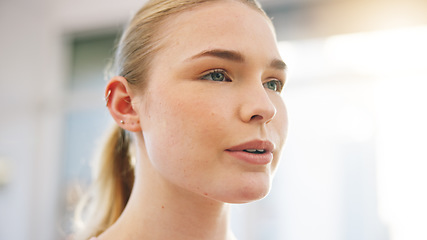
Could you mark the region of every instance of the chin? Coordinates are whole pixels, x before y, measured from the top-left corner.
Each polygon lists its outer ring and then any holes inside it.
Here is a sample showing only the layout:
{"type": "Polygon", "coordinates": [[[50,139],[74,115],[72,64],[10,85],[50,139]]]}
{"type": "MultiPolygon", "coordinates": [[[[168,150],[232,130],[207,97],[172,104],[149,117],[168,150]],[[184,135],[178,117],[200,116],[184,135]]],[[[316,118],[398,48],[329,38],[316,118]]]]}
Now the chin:
{"type": "Polygon", "coordinates": [[[258,189],[254,189],[253,187],[249,189],[242,189],[239,195],[240,200],[235,202],[238,203],[247,203],[262,199],[263,198],[267,196],[270,190],[270,187],[266,187],[258,189]]]}
{"type": "Polygon", "coordinates": [[[228,191],[226,193],[225,200],[227,200],[223,202],[234,203],[247,203],[262,199],[267,196],[271,188],[271,180],[269,175],[261,177],[245,179],[240,179],[237,181],[233,182],[232,187],[227,187],[228,191]]]}

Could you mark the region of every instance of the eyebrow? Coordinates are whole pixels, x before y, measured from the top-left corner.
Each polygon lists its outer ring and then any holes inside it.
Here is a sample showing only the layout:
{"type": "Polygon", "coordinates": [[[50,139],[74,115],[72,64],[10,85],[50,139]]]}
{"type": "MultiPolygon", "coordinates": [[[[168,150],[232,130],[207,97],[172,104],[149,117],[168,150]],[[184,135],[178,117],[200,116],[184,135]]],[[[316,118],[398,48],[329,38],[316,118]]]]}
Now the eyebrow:
{"type": "Polygon", "coordinates": [[[287,70],[287,66],[285,62],[279,59],[275,59],[271,62],[270,67],[271,67],[275,69],[282,70],[287,70]]]}
{"type": "Polygon", "coordinates": [[[212,49],[214,50],[210,50],[204,51],[191,57],[190,60],[191,60],[203,57],[215,57],[233,61],[238,62],[244,62],[245,60],[243,56],[240,52],[228,50],[216,49],[212,49]]]}
{"type": "MultiPolygon", "coordinates": [[[[214,50],[210,50],[204,51],[189,58],[189,60],[191,60],[203,57],[214,57],[232,61],[240,63],[243,63],[245,60],[244,55],[237,51],[218,49],[212,49],[214,50]]],[[[272,60],[269,66],[272,68],[279,70],[284,70],[288,69],[286,63],[279,59],[276,59],[272,60]]]]}

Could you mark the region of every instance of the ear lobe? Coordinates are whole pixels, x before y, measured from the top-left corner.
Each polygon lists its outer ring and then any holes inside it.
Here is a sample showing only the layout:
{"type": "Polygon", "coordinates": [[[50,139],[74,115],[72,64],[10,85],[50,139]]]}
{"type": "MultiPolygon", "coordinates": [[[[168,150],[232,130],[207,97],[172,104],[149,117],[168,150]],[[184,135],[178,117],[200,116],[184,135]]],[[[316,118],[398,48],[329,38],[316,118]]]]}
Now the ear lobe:
{"type": "Polygon", "coordinates": [[[129,131],[136,132],[140,132],[141,130],[139,118],[138,111],[135,111],[134,107],[132,104],[132,97],[128,83],[125,78],[120,76],[116,76],[111,79],[107,85],[106,90],[106,103],[111,115],[117,124],[122,128],[129,131]]]}

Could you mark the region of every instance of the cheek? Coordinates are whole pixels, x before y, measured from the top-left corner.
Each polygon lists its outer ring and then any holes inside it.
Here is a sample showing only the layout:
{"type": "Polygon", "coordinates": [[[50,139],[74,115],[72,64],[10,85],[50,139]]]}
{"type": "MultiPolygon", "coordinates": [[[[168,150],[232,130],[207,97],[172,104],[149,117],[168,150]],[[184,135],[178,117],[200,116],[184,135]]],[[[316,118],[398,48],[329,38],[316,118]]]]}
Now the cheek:
{"type": "Polygon", "coordinates": [[[171,177],[182,177],[184,174],[186,178],[193,175],[208,171],[210,164],[215,164],[210,159],[215,157],[215,150],[212,146],[218,145],[222,139],[225,127],[219,123],[225,122],[223,105],[217,100],[204,93],[188,93],[184,90],[179,91],[177,87],[177,90],[152,93],[148,103],[145,120],[147,125],[143,128],[143,133],[148,155],[153,165],[159,170],[171,177]]]}
{"type": "Polygon", "coordinates": [[[283,141],[283,143],[286,139],[288,130],[288,114],[286,106],[284,102],[282,101],[280,101],[279,105],[278,116],[277,116],[280,127],[280,131],[279,131],[282,137],[283,141]]]}
{"type": "Polygon", "coordinates": [[[273,98],[272,101],[275,106],[277,112],[274,118],[270,124],[272,125],[270,134],[276,139],[274,139],[279,145],[279,142],[281,147],[285,141],[287,136],[288,124],[288,115],[286,105],[281,97],[278,95],[273,98]]]}
{"type": "Polygon", "coordinates": [[[272,165],[272,171],[274,172],[277,166],[279,159],[280,159],[281,151],[286,140],[288,131],[288,116],[286,106],[282,99],[279,100],[281,101],[277,101],[275,105],[276,105],[277,112],[275,117],[271,123],[273,125],[271,129],[270,136],[272,136],[273,140],[273,141],[277,143],[278,150],[274,157],[274,161],[272,165]]]}

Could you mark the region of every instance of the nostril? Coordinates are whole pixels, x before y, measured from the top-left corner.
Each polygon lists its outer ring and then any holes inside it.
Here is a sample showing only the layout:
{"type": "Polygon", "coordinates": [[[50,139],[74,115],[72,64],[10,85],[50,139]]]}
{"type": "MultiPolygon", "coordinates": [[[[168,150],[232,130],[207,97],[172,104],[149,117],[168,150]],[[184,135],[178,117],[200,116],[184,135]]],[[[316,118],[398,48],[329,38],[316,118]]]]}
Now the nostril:
{"type": "Polygon", "coordinates": [[[264,118],[260,115],[253,115],[251,118],[251,120],[261,120],[264,118]]]}

